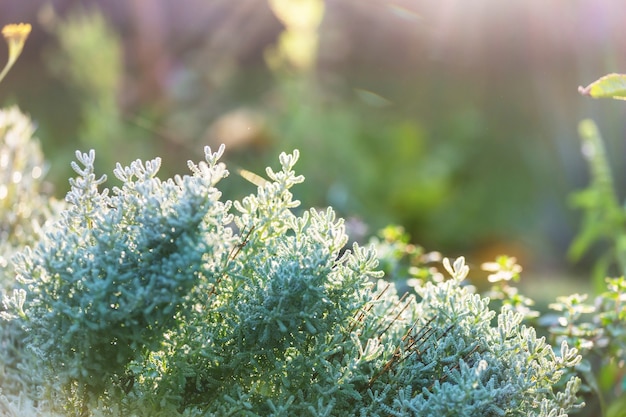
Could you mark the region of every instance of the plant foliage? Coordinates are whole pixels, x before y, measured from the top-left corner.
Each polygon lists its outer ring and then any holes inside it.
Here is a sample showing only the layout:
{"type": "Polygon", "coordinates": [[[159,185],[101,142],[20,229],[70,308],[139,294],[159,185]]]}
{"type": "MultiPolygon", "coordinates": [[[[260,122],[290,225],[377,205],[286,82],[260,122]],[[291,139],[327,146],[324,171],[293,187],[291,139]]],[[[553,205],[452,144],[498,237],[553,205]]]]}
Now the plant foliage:
{"type": "Polygon", "coordinates": [[[355,245],[348,250],[343,220],[336,218],[332,209],[299,211],[290,189],[304,179],[293,171],[299,152],[280,155],[281,170],[266,169],[269,180],[241,201],[223,201],[216,184],[229,174],[219,159],[225,147],[214,152],[207,146],[204,162],[188,164],[192,174],[164,180],[157,178],[160,159],[117,166],[114,173],[123,186],[101,189],[106,177],[95,175],[94,152],[77,153],[67,208],[32,249],[25,249],[16,258],[18,287],[4,298],[4,317],[24,329],[28,361],[22,372],[42,374],[40,386],[31,402],[16,400],[18,393],[3,397],[7,408],[31,407],[39,415],[55,412],[61,415],[221,416],[228,415],[265,416],[407,416],[563,416],[578,406],[576,392],[581,382],[568,371],[581,360],[576,350],[564,341],[556,351],[521,322],[524,316],[506,307],[499,314],[489,308],[489,302],[463,283],[469,271],[462,258],[443,262],[451,278],[417,286],[417,296],[399,297],[393,285],[380,280],[376,250],[355,245]]]}
{"type": "Polygon", "coordinates": [[[596,98],[608,98],[624,100],[626,99],[626,74],[611,73],[604,76],[593,82],[586,87],[580,86],[578,90],[580,94],[596,98]]]}

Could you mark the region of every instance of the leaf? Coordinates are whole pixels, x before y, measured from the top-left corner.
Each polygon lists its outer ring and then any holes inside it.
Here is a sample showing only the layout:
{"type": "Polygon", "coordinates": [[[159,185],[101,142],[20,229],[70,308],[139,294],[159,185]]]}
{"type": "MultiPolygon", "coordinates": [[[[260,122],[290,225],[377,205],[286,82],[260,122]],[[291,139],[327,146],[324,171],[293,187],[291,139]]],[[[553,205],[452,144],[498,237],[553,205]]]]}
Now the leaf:
{"type": "Polygon", "coordinates": [[[259,175],[258,175],[253,172],[240,168],[241,169],[237,169],[237,171],[241,177],[242,177],[251,183],[257,186],[257,187],[261,187],[268,183],[268,181],[264,178],[259,175]]]}
{"type": "Polygon", "coordinates": [[[585,87],[579,86],[578,90],[581,95],[589,96],[593,98],[611,98],[615,99],[626,100],[626,74],[621,74],[613,73],[604,76],[585,87]]]}

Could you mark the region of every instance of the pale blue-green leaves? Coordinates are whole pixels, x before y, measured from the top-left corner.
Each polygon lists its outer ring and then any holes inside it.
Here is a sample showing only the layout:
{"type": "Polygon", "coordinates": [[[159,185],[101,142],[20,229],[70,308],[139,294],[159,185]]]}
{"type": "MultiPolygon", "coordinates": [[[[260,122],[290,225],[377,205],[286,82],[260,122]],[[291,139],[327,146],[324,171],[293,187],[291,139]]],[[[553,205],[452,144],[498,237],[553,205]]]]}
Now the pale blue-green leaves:
{"type": "Polygon", "coordinates": [[[225,151],[206,148],[204,161],[188,164],[192,174],[165,180],[157,178],[160,159],[115,166],[114,175],[123,183],[110,194],[102,188],[104,177],[95,176],[93,153],[78,153],[68,210],[33,249],[24,250],[18,258],[20,288],[5,298],[6,315],[23,327],[44,379],[51,381],[51,405],[77,415],[200,416],[242,415],[251,416],[476,416],[560,416],[576,406],[577,383],[566,371],[580,361],[576,350],[563,343],[559,356],[509,308],[499,314],[489,308],[489,300],[474,293],[465,283],[470,271],[463,258],[443,262],[451,279],[417,285],[415,295],[400,297],[392,284],[382,282],[375,247],[349,246],[344,224],[331,208],[296,211],[299,205],[290,189],[304,179],[293,171],[299,152],[279,155],[281,170],[266,169],[269,180],[238,202],[224,201],[216,185],[229,173],[219,159],[225,151]]]}
{"type": "Polygon", "coordinates": [[[450,261],[447,257],[443,259],[443,265],[446,270],[450,275],[452,277],[459,282],[464,280],[467,276],[469,272],[469,266],[465,265],[465,261],[464,257],[458,257],[451,266],[450,261]]]}
{"type": "Polygon", "coordinates": [[[18,259],[18,277],[29,294],[24,308],[29,341],[40,349],[51,369],[68,386],[75,384],[89,392],[102,393],[117,379],[123,376],[129,363],[160,345],[164,332],[178,325],[196,294],[194,289],[207,288],[224,267],[229,247],[233,243],[232,232],[225,230],[229,203],[219,202],[220,193],[212,186],[216,178],[224,177],[224,171],[216,165],[201,165],[201,176],[186,176],[177,181],[162,181],[156,177],[161,159],[144,162],[136,161],[127,167],[117,166],[114,175],[124,183],[110,196],[107,189],[98,190],[107,176],[96,177],[94,168],[95,152],[76,153],[77,161],[71,165],[79,177],[70,180],[71,188],[66,199],[71,205],[62,214],[63,219],[47,231],[47,239],[42,240],[33,250],[24,252],[18,259]]]}

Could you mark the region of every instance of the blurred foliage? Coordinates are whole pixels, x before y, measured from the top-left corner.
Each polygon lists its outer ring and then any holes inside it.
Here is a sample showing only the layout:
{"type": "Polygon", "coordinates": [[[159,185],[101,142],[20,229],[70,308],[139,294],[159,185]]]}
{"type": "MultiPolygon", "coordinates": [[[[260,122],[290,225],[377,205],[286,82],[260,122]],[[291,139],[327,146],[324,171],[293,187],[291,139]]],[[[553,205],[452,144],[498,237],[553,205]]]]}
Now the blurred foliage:
{"type": "Polygon", "coordinates": [[[582,145],[582,151],[588,163],[591,175],[590,183],[587,188],[572,195],[572,203],[577,207],[583,210],[584,216],[582,220],[581,229],[570,247],[570,256],[576,260],[589,251],[592,246],[599,243],[605,243],[602,253],[596,261],[593,276],[593,280],[598,291],[603,287],[605,277],[616,270],[617,274],[626,275],[626,213],[624,208],[620,205],[614,183],[613,175],[607,157],[604,144],[596,125],[592,120],[587,119],[580,122],[579,129],[582,145]]]}
{"type": "MultiPolygon", "coordinates": [[[[118,33],[97,9],[88,9],[78,8],[64,18],[54,17],[48,24],[48,28],[56,38],[57,46],[46,54],[46,62],[51,71],[69,91],[78,109],[76,135],[66,146],[56,147],[51,153],[54,160],[65,159],[77,148],[94,148],[106,161],[123,160],[120,156],[141,152],[145,154],[150,152],[150,142],[145,140],[146,132],[125,120],[121,103],[122,84],[124,76],[122,41],[118,33]]],[[[65,171],[56,175],[69,174],[65,171]]]]}
{"type": "MultiPolygon", "coordinates": [[[[0,110],[0,246],[20,247],[32,241],[38,229],[37,225],[48,205],[48,197],[44,192],[43,178],[47,169],[38,140],[33,137],[34,127],[30,119],[15,107],[7,109],[0,110]]],[[[7,260],[1,256],[7,251],[2,250],[0,254],[0,265],[3,269],[7,267],[7,260]]]]}
{"type": "MultiPolygon", "coordinates": [[[[622,405],[626,399],[626,380],[624,368],[626,357],[626,333],[624,325],[626,318],[624,303],[626,299],[626,210],[619,202],[614,178],[606,152],[604,142],[595,123],[589,119],[584,119],[579,126],[583,154],[587,161],[591,176],[590,183],[586,189],[573,194],[573,203],[584,212],[580,231],[570,249],[570,255],[577,259],[595,246],[602,244],[602,250],[595,264],[593,278],[596,292],[600,294],[593,305],[585,304],[587,296],[576,294],[569,297],[561,297],[550,307],[562,314],[551,326],[551,332],[559,339],[573,341],[582,352],[591,352],[598,357],[595,366],[586,358],[579,367],[587,382],[599,399],[605,415],[615,417],[622,415],[622,405]],[[619,278],[605,278],[615,272],[619,278]]],[[[597,94],[596,88],[610,88],[611,79],[604,77],[587,88],[593,97],[597,94]]],[[[612,97],[612,93],[605,96],[612,97]]]]}
{"type": "Polygon", "coordinates": [[[0,73],[0,81],[3,79],[14,64],[21,53],[25,42],[32,28],[30,24],[25,24],[12,24],[4,26],[2,30],[2,34],[7,42],[9,54],[7,63],[0,73]]]}
{"type": "Polygon", "coordinates": [[[49,66],[57,76],[66,82],[79,102],[81,111],[81,125],[77,136],[81,144],[108,150],[110,155],[115,148],[111,141],[121,140],[121,116],[117,100],[123,71],[121,41],[117,34],[100,13],[82,11],[73,13],[55,25],[55,33],[59,47],[57,52],[49,55],[49,66]]]}
{"type": "Polygon", "coordinates": [[[611,98],[615,99],[626,100],[626,74],[620,74],[615,73],[606,75],[595,81],[586,87],[579,87],[579,94],[586,95],[595,98],[611,98]]]}
{"type": "MultiPolygon", "coordinates": [[[[52,40],[44,46],[45,65],[56,78],[42,87],[30,107],[34,107],[47,156],[54,163],[50,178],[57,186],[57,196],[67,191],[68,157],[76,148],[95,148],[103,165],[125,160],[126,155],[168,155],[166,170],[178,171],[199,145],[226,143],[228,161],[259,174],[277,151],[296,148],[303,150],[302,169],[308,180],[302,199],[307,206],[335,206],[343,217],[358,217],[374,231],[391,222],[404,225],[418,243],[460,251],[505,241],[524,241],[526,246],[550,248],[551,240],[534,243],[554,231],[561,233],[563,217],[544,226],[542,217],[559,199],[553,195],[559,178],[548,175],[551,158],[540,136],[524,119],[535,113],[523,100],[504,104],[493,92],[513,89],[513,94],[526,94],[531,87],[524,81],[513,83],[484,74],[489,84],[461,79],[480,69],[457,67],[429,56],[420,45],[431,38],[420,30],[419,14],[400,7],[385,9],[389,19],[412,36],[398,42],[398,52],[414,42],[404,69],[394,48],[382,48],[389,56],[372,57],[358,22],[367,28],[374,6],[364,6],[364,16],[354,16],[354,23],[337,20],[347,11],[320,0],[294,2],[277,0],[261,4],[244,1],[199,7],[196,14],[224,18],[188,41],[177,33],[190,33],[193,27],[178,27],[165,8],[156,4],[124,7],[95,2],[91,8],[49,7],[40,21],[52,40]],[[343,57],[341,51],[349,36],[354,45],[343,57]],[[267,27],[261,40],[254,36],[259,27],[267,27]]],[[[227,191],[242,196],[251,189],[245,182],[232,177],[224,186],[227,191]]],[[[387,26],[378,36],[392,36],[387,26]]],[[[381,51],[381,45],[373,42],[371,51],[381,51]]],[[[512,67],[508,74],[514,76],[519,71],[512,67]]]]}
{"type": "MultiPolygon", "coordinates": [[[[16,107],[0,109],[0,293],[12,286],[12,275],[13,269],[10,263],[10,258],[16,250],[33,242],[39,234],[39,226],[50,214],[49,209],[54,202],[43,191],[44,186],[43,179],[47,169],[38,140],[33,137],[35,127],[32,121],[16,107]]],[[[2,29],[2,34],[8,46],[8,60],[0,75],[1,82],[22,53],[24,44],[32,29],[30,24],[6,24],[2,29]]]]}
{"type": "Polygon", "coordinates": [[[281,0],[269,0],[269,4],[276,17],[284,24],[286,29],[280,34],[276,48],[267,48],[265,57],[269,67],[277,70],[288,65],[299,71],[308,71],[316,64],[319,41],[318,30],[324,14],[324,0],[303,0],[299,1],[281,0]]]}
{"type": "Polygon", "coordinates": [[[375,230],[394,220],[409,227],[426,225],[428,217],[438,208],[450,192],[451,168],[436,157],[443,146],[429,144],[420,125],[410,120],[395,117],[388,123],[372,122],[368,112],[360,107],[358,103],[322,97],[307,80],[283,80],[280,92],[281,102],[279,111],[269,119],[272,135],[281,147],[301,149],[308,158],[303,158],[302,168],[306,175],[315,185],[304,192],[303,201],[315,205],[329,204],[335,207],[344,215],[353,215],[357,213],[375,230]]]}
{"type": "Polygon", "coordinates": [[[410,243],[410,237],[406,232],[403,227],[395,225],[389,225],[379,231],[377,235],[370,238],[370,242],[376,249],[380,262],[379,267],[385,274],[386,279],[392,281],[400,289],[408,290],[408,287],[414,284],[413,279],[422,282],[441,282],[444,278],[435,266],[443,260],[440,252],[427,252],[420,246],[410,243]]]}

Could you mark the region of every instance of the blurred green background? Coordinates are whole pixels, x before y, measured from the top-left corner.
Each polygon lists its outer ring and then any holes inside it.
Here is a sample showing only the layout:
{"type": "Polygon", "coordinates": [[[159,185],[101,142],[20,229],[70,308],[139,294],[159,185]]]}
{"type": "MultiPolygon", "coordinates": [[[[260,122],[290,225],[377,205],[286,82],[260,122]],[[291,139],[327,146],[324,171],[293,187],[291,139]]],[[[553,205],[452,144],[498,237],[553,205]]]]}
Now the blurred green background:
{"type": "MultiPolygon", "coordinates": [[[[115,162],[127,163],[137,158],[163,157],[163,176],[187,172],[186,160],[201,160],[203,145],[227,144],[226,163],[261,174],[268,164],[275,166],[279,152],[301,149],[300,171],[308,180],[294,191],[305,207],[333,205],[348,220],[351,236],[362,241],[390,222],[403,225],[415,243],[451,256],[463,254],[476,265],[503,253],[515,256],[532,277],[586,277],[590,261],[572,265],[565,254],[578,226],[579,214],[568,205],[568,194],[584,186],[588,178],[576,131],[580,118],[592,117],[603,132],[619,188],[626,192],[626,105],[613,101],[597,101],[579,96],[576,89],[609,72],[626,72],[626,2],[607,0],[536,1],[532,0],[176,0],[37,1],[5,0],[0,3],[0,24],[28,22],[34,26],[21,58],[0,87],[0,105],[17,104],[35,120],[56,195],[62,197],[68,188],[69,164],[76,149],[96,149],[99,172],[111,174],[115,162]]],[[[255,188],[234,174],[222,184],[228,198],[238,198],[255,188]]]]}

